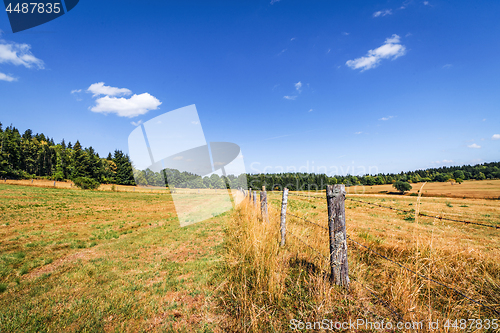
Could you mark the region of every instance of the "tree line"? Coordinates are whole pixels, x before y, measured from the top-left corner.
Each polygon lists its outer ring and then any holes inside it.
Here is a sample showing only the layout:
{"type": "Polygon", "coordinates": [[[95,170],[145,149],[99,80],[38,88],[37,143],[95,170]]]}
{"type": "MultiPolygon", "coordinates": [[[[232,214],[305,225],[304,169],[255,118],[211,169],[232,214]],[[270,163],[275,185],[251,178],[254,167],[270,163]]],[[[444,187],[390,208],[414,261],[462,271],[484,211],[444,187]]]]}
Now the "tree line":
{"type": "Polygon", "coordinates": [[[357,176],[353,175],[339,176],[329,176],[325,174],[303,173],[253,174],[247,174],[248,186],[254,188],[260,188],[264,186],[269,189],[275,189],[280,190],[285,187],[291,190],[324,190],[328,184],[346,184],[347,186],[360,185],[370,186],[374,185],[393,184],[400,181],[409,183],[428,182],[447,182],[460,183],[466,180],[473,180],[496,179],[500,179],[500,162],[494,162],[483,164],[433,168],[421,170],[397,173],[380,173],[376,175],[369,175],[357,176]]]}
{"type": "Polygon", "coordinates": [[[367,186],[383,184],[392,184],[399,181],[412,183],[423,182],[443,182],[450,181],[459,183],[465,180],[475,179],[479,180],[500,178],[500,162],[486,163],[482,164],[435,168],[407,172],[357,176],[353,175],[339,176],[331,176],[324,174],[302,173],[254,174],[229,175],[225,177],[214,174],[202,177],[186,172],[170,169],[154,172],[149,169],[139,171],[133,167],[128,155],[117,149],[103,159],[92,147],[84,148],[78,140],[74,145],[70,142],[66,144],[64,139],[56,144],[53,139],[41,134],[35,134],[29,129],[22,134],[12,125],[4,129],[0,122],[0,178],[24,179],[39,178],[55,180],[73,180],[81,178],[91,179],[99,183],[105,183],[125,185],[158,186],[165,186],[167,178],[169,186],[181,188],[214,188],[239,187],[258,188],[265,186],[269,189],[280,190],[286,187],[292,190],[321,190],[330,184],[363,185],[367,186]]]}

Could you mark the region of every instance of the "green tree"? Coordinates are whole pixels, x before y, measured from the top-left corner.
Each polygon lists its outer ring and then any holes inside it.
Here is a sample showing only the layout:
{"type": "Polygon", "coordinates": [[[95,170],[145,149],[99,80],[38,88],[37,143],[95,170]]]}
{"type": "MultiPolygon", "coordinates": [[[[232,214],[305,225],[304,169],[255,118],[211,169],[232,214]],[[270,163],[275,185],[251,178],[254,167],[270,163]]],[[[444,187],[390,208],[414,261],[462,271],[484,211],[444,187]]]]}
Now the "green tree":
{"type": "Polygon", "coordinates": [[[398,181],[394,183],[393,186],[395,188],[403,194],[405,193],[403,192],[409,191],[413,188],[412,187],[408,182],[400,181],[398,181]]]}

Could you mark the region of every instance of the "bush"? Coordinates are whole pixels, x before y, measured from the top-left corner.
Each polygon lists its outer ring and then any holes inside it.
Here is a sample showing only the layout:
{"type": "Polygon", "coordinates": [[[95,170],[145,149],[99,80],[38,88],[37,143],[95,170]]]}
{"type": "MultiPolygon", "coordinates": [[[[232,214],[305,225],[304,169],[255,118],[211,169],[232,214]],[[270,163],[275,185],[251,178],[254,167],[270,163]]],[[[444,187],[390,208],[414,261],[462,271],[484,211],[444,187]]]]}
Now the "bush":
{"type": "Polygon", "coordinates": [[[64,180],[64,176],[63,172],[59,171],[57,171],[57,172],[53,174],[51,178],[54,180],[58,181],[62,181],[64,180]]]}
{"type": "Polygon", "coordinates": [[[86,177],[79,177],[72,180],[74,181],[75,185],[82,189],[97,189],[100,185],[100,183],[94,179],[86,177]]]}
{"type": "Polygon", "coordinates": [[[397,181],[397,182],[393,184],[393,187],[397,189],[399,191],[404,194],[405,191],[409,191],[413,188],[412,187],[408,182],[401,181],[397,181]]]}

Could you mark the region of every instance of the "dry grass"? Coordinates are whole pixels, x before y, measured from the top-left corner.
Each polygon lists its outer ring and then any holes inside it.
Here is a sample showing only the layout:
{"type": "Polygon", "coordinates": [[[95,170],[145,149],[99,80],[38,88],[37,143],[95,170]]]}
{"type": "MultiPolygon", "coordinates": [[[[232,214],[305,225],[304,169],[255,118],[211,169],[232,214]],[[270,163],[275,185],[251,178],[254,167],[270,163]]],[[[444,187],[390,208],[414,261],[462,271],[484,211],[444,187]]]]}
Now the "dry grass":
{"type": "Polygon", "coordinates": [[[0,184],[0,284],[4,287],[0,295],[0,332],[70,331],[100,332],[104,331],[135,332],[143,331],[176,332],[216,332],[219,318],[213,311],[211,272],[218,263],[224,216],[183,228],[179,227],[170,195],[143,193],[123,193],[17,186],[0,184]]]}
{"type": "MultiPolygon", "coordinates": [[[[457,198],[500,199],[500,180],[484,180],[480,181],[472,180],[464,181],[462,184],[446,182],[435,182],[427,183],[423,189],[422,196],[429,197],[452,197],[457,198]]],[[[354,186],[348,189],[349,193],[354,194],[376,194],[395,193],[398,191],[391,185],[387,184],[385,185],[363,186],[354,186]]],[[[420,188],[423,183],[410,184],[414,188],[405,195],[417,194],[420,188]]]]}
{"type": "MultiPolygon", "coordinates": [[[[398,321],[397,316],[354,281],[348,294],[328,283],[328,264],[321,257],[289,235],[285,247],[279,248],[278,211],[281,196],[269,193],[272,206],[270,224],[261,223],[253,207],[242,206],[234,213],[234,223],[227,228],[225,241],[226,257],[224,271],[225,279],[221,289],[219,306],[231,316],[226,322],[228,331],[262,332],[285,331],[290,330],[290,320],[319,321],[326,319],[341,321],[352,319],[398,321]]],[[[402,214],[346,200],[347,232],[353,239],[427,277],[456,288],[470,297],[500,310],[500,230],[467,225],[421,217],[416,224],[413,214],[402,214]]],[[[350,271],[351,276],[390,303],[405,321],[441,321],[439,331],[447,331],[443,326],[446,319],[475,318],[499,318],[495,314],[443,287],[421,278],[349,242],[348,246],[350,271]]],[[[500,225],[499,201],[479,199],[435,198],[425,197],[420,199],[420,212],[430,212],[500,225]]],[[[288,210],[327,227],[326,200],[322,197],[309,199],[290,195],[288,210]]],[[[288,216],[287,229],[324,254],[329,254],[327,233],[315,226],[288,216]]],[[[409,210],[416,207],[417,198],[406,196],[357,195],[357,199],[409,210]]],[[[470,331],[485,332],[484,328],[470,331]]]]}

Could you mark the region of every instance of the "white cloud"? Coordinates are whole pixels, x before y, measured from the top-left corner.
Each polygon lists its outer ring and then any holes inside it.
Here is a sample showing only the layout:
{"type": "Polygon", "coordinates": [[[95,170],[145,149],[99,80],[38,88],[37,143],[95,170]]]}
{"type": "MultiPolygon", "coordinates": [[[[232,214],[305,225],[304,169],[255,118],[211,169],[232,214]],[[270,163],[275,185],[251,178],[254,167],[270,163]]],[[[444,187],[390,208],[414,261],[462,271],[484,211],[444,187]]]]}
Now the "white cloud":
{"type": "Polygon", "coordinates": [[[424,6],[425,5],[429,5],[429,2],[427,1],[423,1],[424,6]]]}
{"type": "Polygon", "coordinates": [[[312,112],[313,110],[314,109],[309,109],[308,113],[309,112],[312,112]]]}
{"type": "Polygon", "coordinates": [[[16,81],[17,79],[11,76],[0,72],[0,79],[1,81],[5,81],[9,82],[16,81]]]}
{"type": "MultiPolygon", "coordinates": [[[[0,64],[9,64],[17,66],[21,65],[27,68],[34,68],[43,69],[44,65],[43,61],[37,58],[30,52],[31,46],[27,44],[21,44],[13,42],[9,42],[2,39],[0,39],[0,64]]],[[[11,75],[0,72],[0,81],[4,81],[9,82],[17,81],[17,79],[11,75]]],[[[0,29],[0,36],[2,32],[0,29]]]]}
{"type": "Polygon", "coordinates": [[[499,140],[500,138],[500,134],[495,134],[492,136],[492,140],[499,140]]]}
{"type": "Polygon", "coordinates": [[[472,144],[467,146],[467,147],[477,149],[481,148],[482,147],[474,143],[472,144]]]}
{"type": "Polygon", "coordinates": [[[447,69],[452,67],[452,64],[445,64],[445,66],[444,64],[442,68],[444,69],[447,69]]]}
{"type": "Polygon", "coordinates": [[[72,94],[79,93],[83,90],[81,89],[74,89],[76,90],[72,90],[71,93],[72,94]]]}
{"type": "Polygon", "coordinates": [[[294,100],[298,97],[296,96],[285,96],[282,98],[290,100],[294,100]]]}
{"type": "Polygon", "coordinates": [[[383,117],[378,120],[386,121],[390,119],[394,118],[394,116],[390,116],[386,117],[383,117]]]}
{"type": "Polygon", "coordinates": [[[390,38],[387,38],[383,45],[373,50],[369,50],[366,56],[362,57],[352,60],[348,60],[346,63],[347,66],[353,69],[361,69],[362,71],[370,69],[375,67],[379,64],[382,59],[390,59],[394,60],[406,53],[406,47],[400,44],[400,37],[394,33],[390,38]]]}
{"type": "Polygon", "coordinates": [[[297,38],[294,37],[289,40],[292,41],[293,41],[297,38]]]}
{"type": "Polygon", "coordinates": [[[353,133],[357,135],[362,134],[362,132],[360,131],[358,132],[353,133]]]}
{"type": "Polygon", "coordinates": [[[96,105],[90,108],[91,111],[98,113],[114,113],[122,117],[128,117],[130,118],[147,113],[148,111],[157,109],[162,103],[156,98],[148,93],[144,93],[139,95],[135,94],[129,98],[121,98],[106,96],[96,99],[96,105]]]}
{"type": "Polygon", "coordinates": [[[346,36],[349,35],[349,34],[350,33],[346,32],[341,33],[346,36]]]}
{"type": "Polygon", "coordinates": [[[132,121],[131,124],[135,126],[138,126],[142,124],[142,120],[140,120],[136,122],[132,121]]]}
{"type": "Polygon", "coordinates": [[[443,160],[442,163],[453,163],[453,160],[443,160]]]}
{"type": "Polygon", "coordinates": [[[124,95],[128,95],[132,94],[131,90],[130,90],[126,88],[118,88],[104,85],[104,82],[99,82],[91,85],[87,90],[87,92],[93,93],[93,97],[99,96],[100,95],[115,96],[124,95]]]}
{"type": "Polygon", "coordinates": [[[199,121],[191,121],[191,123],[195,125],[199,124],[199,121]]]}
{"type": "Polygon", "coordinates": [[[20,44],[12,42],[8,42],[0,38],[0,63],[12,64],[17,66],[22,65],[28,68],[36,67],[40,69],[44,69],[44,65],[43,61],[37,58],[30,52],[31,46],[27,44],[20,44]]]}
{"type": "Polygon", "coordinates": [[[270,4],[273,5],[275,3],[281,1],[279,0],[271,0],[270,4]]]}
{"type": "Polygon", "coordinates": [[[288,50],[286,48],[284,49],[279,53],[276,55],[279,56],[288,50]]]}
{"type": "Polygon", "coordinates": [[[387,15],[391,15],[392,14],[392,10],[390,9],[385,9],[387,10],[378,11],[373,13],[373,17],[377,17],[382,16],[382,17],[387,15]]]}
{"type": "Polygon", "coordinates": [[[300,94],[302,85],[301,81],[300,81],[296,83],[295,86],[296,89],[300,94]]]}

